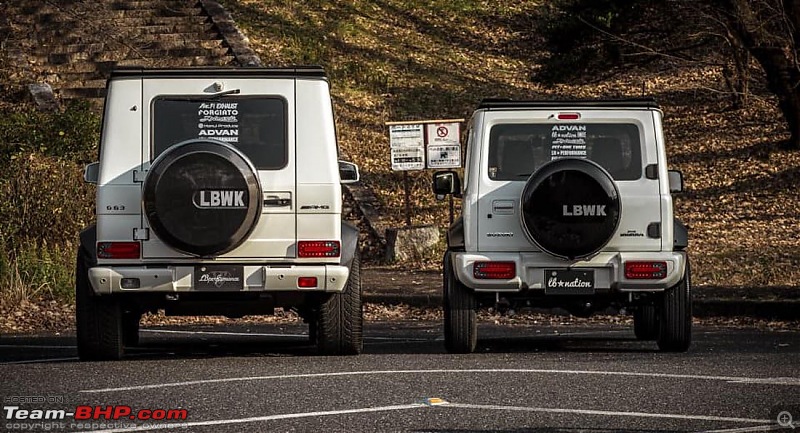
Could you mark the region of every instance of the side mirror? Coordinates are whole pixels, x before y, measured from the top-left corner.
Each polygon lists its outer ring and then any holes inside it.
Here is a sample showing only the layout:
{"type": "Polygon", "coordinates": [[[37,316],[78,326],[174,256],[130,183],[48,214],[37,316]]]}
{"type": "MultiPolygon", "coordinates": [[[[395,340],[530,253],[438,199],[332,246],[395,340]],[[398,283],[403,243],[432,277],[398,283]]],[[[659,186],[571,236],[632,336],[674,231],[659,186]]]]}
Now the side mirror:
{"type": "Polygon", "coordinates": [[[438,196],[442,196],[451,194],[457,197],[461,197],[461,183],[458,174],[454,171],[439,171],[434,173],[432,186],[434,194],[438,196]]]}
{"type": "Polygon", "coordinates": [[[99,162],[95,162],[85,166],[84,173],[84,180],[86,183],[97,184],[98,180],[99,172],[99,162]]]}
{"type": "Polygon", "coordinates": [[[670,192],[683,192],[683,182],[682,173],[677,170],[668,170],[668,177],[670,192]]]}
{"type": "Polygon", "coordinates": [[[353,163],[344,161],[338,161],[338,167],[340,176],[340,180],[342,184],[348,184],[358,182],[360,178],[359,170],[357,165],[353,163]]]}

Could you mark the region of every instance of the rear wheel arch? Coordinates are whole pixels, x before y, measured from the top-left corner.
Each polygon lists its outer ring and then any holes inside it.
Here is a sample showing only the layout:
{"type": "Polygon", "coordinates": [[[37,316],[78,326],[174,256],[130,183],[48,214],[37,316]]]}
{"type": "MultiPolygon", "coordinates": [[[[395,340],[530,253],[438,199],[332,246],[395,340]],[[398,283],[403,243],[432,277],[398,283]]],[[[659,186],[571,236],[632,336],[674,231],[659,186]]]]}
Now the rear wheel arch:
{"type": "Polygon", "coordinates": [[[96,224],[92,224],[80,232],[79,238],[80,244],[79,255],[82,251],[86,255],[87,263],[90,267],[97,263],[96,247],[97,239],[97,229],[96,224]]]}
{"type": "Polygon", "coordinates": [[[341,253],[340,264],[346,266],[349,270],[352,266],[353,260],[357,254],[359,249],[359,229],[354,225],[343,220],[341,223],[341,253]]]}

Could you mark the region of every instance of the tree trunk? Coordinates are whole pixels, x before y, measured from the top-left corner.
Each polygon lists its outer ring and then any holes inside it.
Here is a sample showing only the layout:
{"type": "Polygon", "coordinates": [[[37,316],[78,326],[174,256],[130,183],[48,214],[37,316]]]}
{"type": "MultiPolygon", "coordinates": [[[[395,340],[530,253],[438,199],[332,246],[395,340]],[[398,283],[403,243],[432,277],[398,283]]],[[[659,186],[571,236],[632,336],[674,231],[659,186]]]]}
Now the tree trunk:
{"type": "Polygon", "coordinates": [[[749,0],[720,0],[728,26],[745,47],[759,63],[765,72],[769,90],[777,96],[779,107],[787,124],[790,137],[786,147],[795,150],[800,150],[800,69],[795,61],[799,53],[794,41],[798,34],[800,22],[800,4],[795,0],[783,0],[779,18],[759,15],[762,10],[749,0]],[[791,29],[788,35],[774,30],[776,29],[791,29]]]}
{"type": "Polygon", "coordinates": [[[785,147],[794,150],[800,150],[800,89],[798,85],[800,81],[800,74],[790,60],[780,48],[770,47],[758,47],[750,50],[765,71],[769,89],[778,97],[778,105],[786,121],[790,137],[785,147]]]}

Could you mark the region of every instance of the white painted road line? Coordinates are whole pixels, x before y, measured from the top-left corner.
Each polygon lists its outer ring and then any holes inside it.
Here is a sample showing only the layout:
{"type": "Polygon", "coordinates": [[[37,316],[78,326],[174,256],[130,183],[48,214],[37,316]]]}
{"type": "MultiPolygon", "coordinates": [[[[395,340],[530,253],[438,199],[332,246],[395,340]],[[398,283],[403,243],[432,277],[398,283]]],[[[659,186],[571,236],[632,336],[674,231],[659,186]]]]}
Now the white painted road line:
{"type": "Polygon", "coordinates": [[[316,417],[337,415],[393,411],[415,409],[427,407],[426,405],[418,403],[410,404],[354,409],[284,414],[234,419],[201,421],[194,422],[167,424],[161,424],[153,426],[142,426],[130,428],[88,431],[82,431],[82,433],[123,433],[130,432],[188,428],[198,426],[205,426],[226,425],[289,419],[316,417]]]}
{"type": "Polygon", "coordinates": [[[0,363],[0,365],[26,364],[31,363],[45,363],[49,362],[70,361],[75,361],[79,359],[78,357],[65,357],[63,358],[54,358],[36,359],[28,360],[12,361],[0,363]]]}
{"type": "Polygon", "coordinates": [[[431,370],[386,370],[316,373],[257,376],[237,377],[188,381],[112,388],[81,390],[80,393],[100,393],[188,386],[219,383],[290,379],[353,376],[388,375],[417,374],[480,374],[484,373],[543,374],[587,375],[678,379],[707,380],[741,384],[782,385],[793,386],[800,385],[798,378],[757,378],[725,376],[653,373],[614,371],[527,369],[433,369],[431,370]]]}
{"type": "MultiPolygon", "coordinates": [[[[193,422],[147,425],[129,428],[97,430],[87,433],[120,433],[185,428],[205,426],[228,425],[270,421],[340,415],[395,411],[425,408],[434,408],[489,410],[566,414],[665,419],[675,419],[695,421],[704,421],[769,424],[770,420],[746,418],[698,415],[666,414],[643,412],[630,412],[576,409],[487,405],[451,403],[438,399],[428,399],[438,401],[434,404],[421,403],[352,409],[294,413],[231,419],[199,421],[193,422]]],[[[751,430],[736,429],[732,430],[719,430],[714,432],[746,432],[763,430],[751,430]]],[[[751,428],[771,427],[771,425],[763,425],[751,428]]]]}
{"type": "Polygon", "coordinates": [[[709,430],[702,431],[701,433],[747,433],[754,432],[773,431],[785,428],[772,422],[773,424],[764,425],[749,427],[735,428],[731,429],[709,430]]]}
{"type": "Polygon", "coordinates": [[[53,349],[75,349],[78,347],[74,345],[41,345],[21,344],[17,345],[13,344],[0,344],[0,349],[5,348],[30,348],[53,349]]]}
{"type": "Polygon", "coordinates": [[[771,420],[746,418],[712,416],[700,415],[666,414],[643,412],[608,411],[600,410],[574,409],[531,407],[489,405],[468,404],[454,403],[450,402],[442,407],[470,409],[512,411],[532,412],[566,414],[589,415],[596,415],[622,417],[654,418],[665,419],[675,419],[705,421],[746,423],[757,423],[762,424],[771,422],[771,420]]]}

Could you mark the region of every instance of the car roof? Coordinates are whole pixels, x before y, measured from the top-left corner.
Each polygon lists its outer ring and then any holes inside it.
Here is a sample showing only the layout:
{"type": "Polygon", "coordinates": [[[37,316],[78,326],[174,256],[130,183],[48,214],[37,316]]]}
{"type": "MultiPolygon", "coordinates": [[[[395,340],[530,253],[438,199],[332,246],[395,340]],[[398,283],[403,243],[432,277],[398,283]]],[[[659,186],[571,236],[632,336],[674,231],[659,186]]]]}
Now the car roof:
{"type": "Polygon", "coordinates": [[[530,100],[518,100],[491,98],[483,99],[479,104],[477,109],[495,110],[512,109],[541,108],[561,108],[565,109],[576,108],[636,108],[659,109],[658,103],[651,97],[644,97],[642,98],[590,99],[552,99],[530,100]]]}

